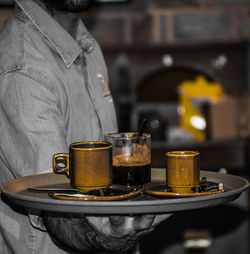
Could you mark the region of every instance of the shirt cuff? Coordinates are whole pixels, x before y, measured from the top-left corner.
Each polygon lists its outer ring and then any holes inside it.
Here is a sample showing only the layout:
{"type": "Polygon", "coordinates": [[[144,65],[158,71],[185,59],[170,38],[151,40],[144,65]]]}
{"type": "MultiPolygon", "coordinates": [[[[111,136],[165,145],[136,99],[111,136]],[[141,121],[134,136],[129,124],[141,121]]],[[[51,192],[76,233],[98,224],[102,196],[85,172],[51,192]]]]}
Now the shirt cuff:
{"type": "Polygon", "coordinates": [[[44,225],[41,215],[41,211],[39,212],[40,211],[35,211],[28,209],[28,216],[31,224],[34,228],[39,229],[43,231],[47,231],[44,225]]]}
{"type": "MultiPolygon", "coordinates": [[[[41,216],[41,211],[39,211],[35,210],[29,209],[27,210],[29,219],[32,226],[35,228],[39,229],[43,231],[47,231],[44,225],[43,220],[41,216]]],[[[53,169],[51,168],[49,168],[49,169],[41,171],[39,171],[39,174],[52,173],[53,173],[53,169]]]]}

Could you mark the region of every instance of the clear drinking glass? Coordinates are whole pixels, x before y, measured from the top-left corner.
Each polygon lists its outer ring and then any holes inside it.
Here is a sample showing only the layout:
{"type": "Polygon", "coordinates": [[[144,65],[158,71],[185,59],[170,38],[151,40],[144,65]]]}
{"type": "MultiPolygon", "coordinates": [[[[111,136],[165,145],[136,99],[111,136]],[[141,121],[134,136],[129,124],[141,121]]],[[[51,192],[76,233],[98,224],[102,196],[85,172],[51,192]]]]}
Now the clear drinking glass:
{"type": "Polygon", "coordinates": [[[151,181],[151,138],[150,134],[144,133],[141,137],[135,132],[128,132],[124,133],[113,133],[104,135],[104,139],[112,144],[113,163],[113,167],[112,176],[113,174],[112,183],[115,184],[119,184],[129,186],[135,186],[142,185],[146,183],[151,181]]]}

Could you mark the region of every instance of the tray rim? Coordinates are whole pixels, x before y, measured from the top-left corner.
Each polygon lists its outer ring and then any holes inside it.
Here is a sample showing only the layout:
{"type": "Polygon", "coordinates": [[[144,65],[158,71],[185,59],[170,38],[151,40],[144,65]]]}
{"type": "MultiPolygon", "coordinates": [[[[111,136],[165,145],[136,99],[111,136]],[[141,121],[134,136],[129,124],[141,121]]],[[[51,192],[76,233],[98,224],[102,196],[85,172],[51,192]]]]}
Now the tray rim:
{"type": "MultiPolygon", "coordinates": [[[[216,176],[222,176],[228,178],[234,179],[242,182],[241,187],[236,189],[217,194],[200,196],[165,199],[141,200],[104,201],[79,201],[48,199],[33,197],[22,196],[17,193],[12,193],[7,190],[8,185],[12,184],[29,177],[29,176],[11,180],[1,186],[1,191],[13,202],[24,207],[41,210],[45,210],[80,213],[101,214],[116,214],[139,213],[172,213],[177,211],[194,209],[217,205],[230,202],[234,200],[240,196],[242,192],[246,190],[249,186],[249,182],[245,178],[229,174],[225,174],[209,171],[201,171],[201,176],[205,176],[212,180],[216,176]]],[[[54,173],[45,173],[47,174],[42,174],[30,176],[31,177],[38,177],[41,175],[50,175],[54,173]]]]}

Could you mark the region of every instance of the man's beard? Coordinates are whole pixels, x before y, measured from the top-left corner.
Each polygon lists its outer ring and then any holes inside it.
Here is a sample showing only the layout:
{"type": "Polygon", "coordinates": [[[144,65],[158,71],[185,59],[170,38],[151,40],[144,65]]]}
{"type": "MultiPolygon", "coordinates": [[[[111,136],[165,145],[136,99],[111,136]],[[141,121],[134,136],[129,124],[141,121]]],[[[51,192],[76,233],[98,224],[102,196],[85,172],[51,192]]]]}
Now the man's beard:
{"type": "Polygon", "coordinates": [[[56,10],[61,11],[77,13],[79,13],[89,8],[93,0],[40,0],[42,1],[46,4],[47,8],[56,10]]]}

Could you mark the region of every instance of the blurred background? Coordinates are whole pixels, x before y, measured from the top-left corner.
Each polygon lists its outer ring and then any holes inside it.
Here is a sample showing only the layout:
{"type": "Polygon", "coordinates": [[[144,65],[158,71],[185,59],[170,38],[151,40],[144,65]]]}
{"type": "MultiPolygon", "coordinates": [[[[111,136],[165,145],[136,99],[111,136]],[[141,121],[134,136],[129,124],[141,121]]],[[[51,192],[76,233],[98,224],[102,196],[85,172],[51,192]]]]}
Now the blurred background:
{"type": "MultiPolygon", "coordinates": [[[[148,119],[148,131],[152,136],[152,167],[165,168],[165,152],[172,150],[200,150],[200,162],[201,170],[207,170],[238,175],[249,178],[250,164],[250,59],[250,0],[96,0],[94,6],[87,12],[82,14],[83,21],[102,48],[109,72],[109,83],[113,94],[120,131],[135,131],[144,118],[148,119]]],[[[225,206],[178,213],[160,226],[141,243],[141,254],[165,254],[200,253],[227,254],[236,253],[245,254],[249,253],[249,195],[246,191],[237,201],[225,206]],[[188,245],[190,240],[194,240],[192,245],[188,245]]],[[[0,30],[13,13],[13,0],[0,0],[0,30]]]]}

